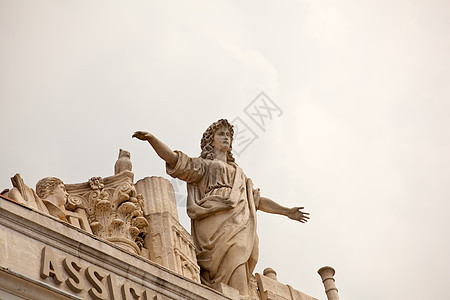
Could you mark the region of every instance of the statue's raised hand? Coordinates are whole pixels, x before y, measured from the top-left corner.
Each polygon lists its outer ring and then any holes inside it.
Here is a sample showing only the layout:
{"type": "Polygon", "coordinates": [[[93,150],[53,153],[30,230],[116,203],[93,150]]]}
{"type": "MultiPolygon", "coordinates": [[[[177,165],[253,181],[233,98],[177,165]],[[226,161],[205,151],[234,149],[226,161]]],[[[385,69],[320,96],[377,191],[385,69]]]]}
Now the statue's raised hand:
{"type": "Polygon", "coordinates": [[[294,208],[290,208],[288,213],[287,216],[291,219],[296,220],[302,223],[304,223],[308,221],[309,217],[309,213],[300,211],[305,208],[303,207],[292,207],[294,208]]]}
{"type": "Polygon", "coordinates": [[[137,131],[131,136],[137,138],[141,140],[147,141],[153,137],[153,135],[151,133],[143,131],[137,131]]]}
{"type": "Polygon", "coordinates": [[[172,168],[174,168],[176,164],[178,157],[178,153],[174,152],[166,145],[158,139],[152,134],[148,132],[142,131],[137,131],[131,136],[140,140],[147,141],[148,141],[158,155],[172,168]]]}

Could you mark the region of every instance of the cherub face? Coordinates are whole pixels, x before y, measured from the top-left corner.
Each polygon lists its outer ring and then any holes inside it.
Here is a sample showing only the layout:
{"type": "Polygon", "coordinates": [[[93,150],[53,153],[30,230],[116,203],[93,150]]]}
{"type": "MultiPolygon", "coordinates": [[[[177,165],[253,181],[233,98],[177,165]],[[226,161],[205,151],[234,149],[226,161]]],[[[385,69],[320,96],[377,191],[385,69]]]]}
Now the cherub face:
{"type": "Polygon", "coordinates": [[[230,150],[231,146],[231,134],[229,130],[226,126],[221,126],[214,134],[214,148],[220,151],[222,151],[226,152],[230,150]]]}

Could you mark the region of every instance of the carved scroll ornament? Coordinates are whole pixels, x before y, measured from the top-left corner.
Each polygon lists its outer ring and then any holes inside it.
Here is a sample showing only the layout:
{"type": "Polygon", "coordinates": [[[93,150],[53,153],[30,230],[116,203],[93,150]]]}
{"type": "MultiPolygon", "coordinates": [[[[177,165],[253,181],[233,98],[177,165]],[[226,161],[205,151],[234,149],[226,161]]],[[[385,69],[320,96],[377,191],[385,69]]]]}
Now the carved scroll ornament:
{"type": "Polygon", "coordinates": [[[137,194],[133,181],[133,173],[128,170],[116,175],[104,178],[98,177],[94,177],[85,183],[67,185],[67,191],[71,195],[69,204],[73,207],[83,207],[86,211],[93,234],[105,239],[129,251],[140,255],[148,223],[143,214],[143,200],[142,195],[137,194]]]}

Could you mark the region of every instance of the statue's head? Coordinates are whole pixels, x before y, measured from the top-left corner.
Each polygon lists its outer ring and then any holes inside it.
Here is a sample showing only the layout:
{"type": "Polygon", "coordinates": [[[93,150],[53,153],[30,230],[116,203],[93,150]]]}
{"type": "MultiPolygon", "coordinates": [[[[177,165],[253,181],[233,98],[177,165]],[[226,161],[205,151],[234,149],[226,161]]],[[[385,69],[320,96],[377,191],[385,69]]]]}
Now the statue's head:
{"type": "Polygon", "coordinates": [[[40,180],[36,185],[36,192],[38,196],[42,199],[48,200],[60,207],[64,206],[68,198],[68,194],[65,187],[64,183],[60,179],[53,177],[47,177],[40,180]]]}
{"type": "Polygon", "coordinates": [[[203,134],[201,141],[201,147],[202,151],[200,157],[205,159],[209,159],[214,160],[214,153],[215,141],[216,133],[225,134],[229,137],[230,141],[229,142],[229,147],[227,153],[227,162],[235,162],[232,152],[231,153],[234,133],[233,125],[229,123],[227,119],[220,119],[209,126],[203,134]]]}

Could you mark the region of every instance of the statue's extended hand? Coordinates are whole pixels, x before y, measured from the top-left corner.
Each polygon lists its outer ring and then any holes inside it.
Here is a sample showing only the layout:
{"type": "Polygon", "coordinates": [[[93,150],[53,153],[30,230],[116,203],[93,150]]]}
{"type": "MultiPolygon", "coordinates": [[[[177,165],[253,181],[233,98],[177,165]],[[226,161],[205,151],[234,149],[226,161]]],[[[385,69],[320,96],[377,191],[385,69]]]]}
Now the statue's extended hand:
{"type": "Polygon", "coordinates": [[[287,215],[290,219],[296,220],[302,223],[304,223],[308,221],[309,217],[309,213],[300,211],[305,208],[303,207],[294,207],[290,209],[287,215]]]}
{"type": "Polygon", "coordinates": [[[149,140],[153,135],[151,133],[143,131],[137,131],[131,136],[137,138],[141,140],[149,140]]]}

